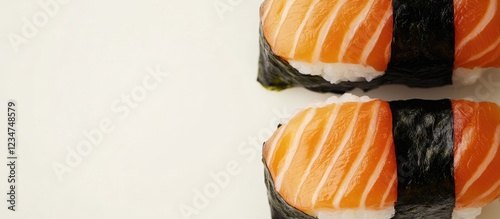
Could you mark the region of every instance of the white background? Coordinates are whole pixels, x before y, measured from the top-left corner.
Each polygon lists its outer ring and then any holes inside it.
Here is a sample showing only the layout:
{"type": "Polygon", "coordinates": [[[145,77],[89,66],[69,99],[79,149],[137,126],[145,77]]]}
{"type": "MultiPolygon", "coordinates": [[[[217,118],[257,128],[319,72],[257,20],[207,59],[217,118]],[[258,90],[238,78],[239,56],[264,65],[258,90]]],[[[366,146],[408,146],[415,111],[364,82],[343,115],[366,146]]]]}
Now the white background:
{"type": "MultiPolygon", "coordinates": [[[[260,146],[278,122],[278,118],[312,102],[326,99],[332,94],[317,94],[298,87],[280,92],[267,91],[256,82],[258,54],[258,11],[261,0],[193,0],[101,1],[93,0],[56,2],[57,11],[52,5],[52,14],[48,15],[40,4],[55,0],[3,0],[0,9],[0,124],[1,147],[0,154],[0,218],[183,218],[179,208],[193,207],[195,213],[188,218],[216,218],[220,219],[245,218],[270,218],[260,159],[260,146]],[[6,105],[9,98],[17,101],[18,184],[16,212],[7,211],[6,120],[6,105]],[[102,120],[110,121],[114,130],[102,134],[102,140],[76,165],[59,180],[53,168],[54,164],[67,165],[66,158],[70,152],[87,139],[83,133],[98,129],[102,120]],[[168,74],[153,89],[145,90],[142,80],[148,80],[148,67],[168,74]],[[120,98],[135,93],[144,95],[134,101],[134,108],[126,105],[120,98]],[[194,202],[207,187],[212,187],[212,193],[198,206],[194,202]],[[227,182],[215,184],[212,174],[228,174],[227,182]],[[26,40],[16,46],[8,40],[14,35],[22,37],[26,40]],[[27,22],[33,23],[36,31],[22,34],[27,22]],[[227,11],[217,11],[213,4],[225,7],[227,11]],[[231,176],[226,169],[228,165],[232,167],[231,176]]],[[[500,101],[500,75],[489,73],[480,83],[467,87],[457,88],[451,86],[433,89],[412,89],[401,86],[388,86],[366,93],[371,97],[388,99],[470,97],[476,100],[500,101]]],[[[481,219],[498,218],[500,203],[496,202],[485,209],[481,219]]],[[[355,94],[362,95],[361,90],[354,90],[355,94]]]]}

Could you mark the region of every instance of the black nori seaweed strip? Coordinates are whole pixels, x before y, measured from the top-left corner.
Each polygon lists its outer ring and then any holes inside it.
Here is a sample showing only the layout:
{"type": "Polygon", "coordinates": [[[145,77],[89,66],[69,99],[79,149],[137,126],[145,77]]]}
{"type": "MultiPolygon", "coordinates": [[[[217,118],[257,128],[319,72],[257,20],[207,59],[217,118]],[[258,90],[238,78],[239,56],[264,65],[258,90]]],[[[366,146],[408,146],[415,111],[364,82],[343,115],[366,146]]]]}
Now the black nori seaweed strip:
{"type": "Polygon", "coordinates": [[[272,219],[314,219],[316,218],[306,214],[295,208],[287,203],[275,189],[273,180],[266,163],[264,159],[262,161],[264,165],[265,171],[265,180],[268,196],[268,198],[271,210],[272,219]]]}
{"type": "Polygon", "coordinates": [[[393,0],[393,35],[391,47],[391,58],[386,73],[394,74],[396,77],[398,74],[401,80],[411,80],[422,87],[451,84],[454,60],[455,42],[454,15],[454,5],[453,0],[393,0]],[[433,80],[434,84],[427,84],[429,79],[433,80]]]}
{"type": "Polygon", "coordinates": [[[451,104],[451,100],[438,100],[432,101],[415,99],[411,100],[390,102],[393,122],[393,132],[397,163],[398,177],[398,197],[395,206],[396,212],[395,219],[432,218],[441,219],[450,219],[455,205],[455,193],[453,156],[453,120],[451,104]]]}
{"type": "Polygon", "coordinates": [[[272,90],[280,90],[295,86],[302,86],[313,91],[324,92],[344,93],[358,87],[366,92],[383,84],[402,84],[411,87],[435,87],[451,84],[454,56],[454,15],[453,0],[392,0],[395,10],[393,15],[394,19],[393,40],[391,47],[391,59],[385,74],[371,81],[343,82],[336,84],[332,84],[321,77],[301,74],[286,61],[274,54],[263,33],[261,25],[260,30],[260,51],[258,76],[257,80],[265,87],[272,90]]]}

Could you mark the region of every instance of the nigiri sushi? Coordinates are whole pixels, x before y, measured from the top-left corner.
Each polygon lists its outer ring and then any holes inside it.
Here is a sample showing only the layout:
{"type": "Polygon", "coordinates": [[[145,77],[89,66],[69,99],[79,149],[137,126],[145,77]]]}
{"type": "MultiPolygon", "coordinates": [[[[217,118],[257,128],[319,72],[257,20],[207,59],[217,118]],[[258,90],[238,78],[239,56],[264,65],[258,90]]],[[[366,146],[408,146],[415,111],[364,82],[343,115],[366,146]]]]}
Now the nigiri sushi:
{"type": "Polygon", "coordinates": [[[313,91],[343,93],[354,88],[369,90],[377,87],[382,84],[403,84],[413,87],[433,87],[451,84],[470,84],[476,81],[486,69],[500,68],[500,2],[496,0],[365,0],[265,0],[261,7],[260,51],[258,81],[264,86],[270,89],[282,89],[293,86],[303,86],[313,91]]]}
{"type": "Polygon", "coordinates": [[[264,143],[263,152],[266,185],[273,219],[308,219],[405,218],[439,218],[470,219],[479,215],[482,207],[500,197],[500,151],[500,107],[494,103],[462,100],[406,100],[389,102],[346,94],[339,98],[334,97],[323,103],[307,108],[279,126],[275,133],[264,143]]]}

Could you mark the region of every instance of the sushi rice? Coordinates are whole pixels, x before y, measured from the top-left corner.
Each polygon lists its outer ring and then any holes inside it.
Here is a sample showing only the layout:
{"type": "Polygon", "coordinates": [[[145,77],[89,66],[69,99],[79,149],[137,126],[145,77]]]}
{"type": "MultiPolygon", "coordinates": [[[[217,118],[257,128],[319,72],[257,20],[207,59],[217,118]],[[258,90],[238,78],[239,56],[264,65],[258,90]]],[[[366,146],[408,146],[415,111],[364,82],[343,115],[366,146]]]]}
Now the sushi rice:
{"type": "Polygon", "coordinates": [[[375,78],[382,76],[385,72],[376,71],[373,67],[360,65],[360,64],[334,63],[315,63],[315,64],[290,60],[289,62],[291,66],[297,69],[300,73],[308,75],[319,75],[326,80],[333,84],[336,84],[340,82],[347,81],[355,82],[364,80],[369,82],[375,78]]]}
{"type": "MultiPolygon", "coordinates": [[[[349,81],[352,82],[365,81],[369,82],[378,77],[384,75],[384,72],[378,71],[372,67],[359,64],[339,63],[324,63],[320,62],[316,63],[310,63],[292,60],[288,60],[289,64],[296,69],[302,74],[307,75],[316,75],[321,77],[332,84],[337,84],[341,82],[349,81]]],[[[469,85],[473,84],[487,71],[492,68],[483,68],[477,67],[473,69],[458,68],[453,71],[453,84],[458,85],[469,85]]]]}
{"type": "Polygon", "coordinates": [[[453,80],[453,84],[458,85],[470,85],[475,83],[484,73],[493,68],[479,68],[477,67],[473,69],[462,68],[458,68],[454,70],[452,78],[453,80]]]}

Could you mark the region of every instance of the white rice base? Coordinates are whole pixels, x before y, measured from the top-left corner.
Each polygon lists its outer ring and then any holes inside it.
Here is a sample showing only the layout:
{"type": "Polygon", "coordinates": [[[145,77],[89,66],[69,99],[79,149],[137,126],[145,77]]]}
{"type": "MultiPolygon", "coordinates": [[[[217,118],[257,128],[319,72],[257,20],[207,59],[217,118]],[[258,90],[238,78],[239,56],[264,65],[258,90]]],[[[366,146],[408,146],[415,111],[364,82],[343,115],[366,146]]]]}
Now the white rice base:
{"type": "Polygon", "coordinates": [[[465,208],[461,209],[456,209],[453,211],[452,218],[455,219],[475,219],[479,214],[480,216],[482,208],[465,208]]]}
{"type": "MultiPolygon", "coordinates": [[[[345,93],[339,97],[335,96],[333,96],[329,98],[325,101],[316,101],[312,103],[307,107],[305,108],[318,108],[326,106],[332,104],[341,104],[349,102],[361,102],[361,103],[370,101],[375,100],[367,96],[362,96],[360,97],[349,93],[345,93]]],[[[290,117],[286,118],[280,118],[280,123],[283,124],[287,124],[291,118],[292,118],[300,112],[304,110],[305,109],[297,109],[292,112],[290,117]]]]}
{"type": "Polygon", "coordinates": [[[456,68],[458,69],[454,70],[452,79],[454,85],[462,85],[464,86],[473,84],[487,71],[492,68],[476,68],[472,69],[462,68],[456,68]]]}
{"type": "MultiPolygon", "coordinates": [[[[373,210],[351,209],[331,211],[318,211],[316,215],[312,215],[318,217],[318,219],[389,219],[393,217],[395,213],[394,207],[390,207],[380,210],[373,210]]],[[[463,209],[455,209],[452,215],[452,219],[475,219],[481,212],[481,208],[465,208],[463,209]]]]}
{"type": "Polygon", "coordinates": [[[360,81],[364,80],[368,82],[384,74],[384,72],[376,71],[373,67],[369,66],[364,66],[359,64],[337,63],[323,63],[321,62],[312,64],[311,63],[289,60],[289,64],[303,74],[310,75],[319,75],[326,80],[333,84],[345,81],[352,81],[350,82],[360,81]]]}
{"type": "MultiPolygon", "coordinates": [[[[364,66],[359,64],[337,63],[324,63],[320,62],[316,63],[311,63],[289,60],[289,64],[303,74],[308,75],[315,75],[320,76],[331,83],[335,84],[346,81],[356,82],[357,81],[365,81],[369,82],[378,77],[382,76],[385,72],[378,71],[370,66],[364,66]]],[[[475,83],[485,72],[492,68],[476,68],[472,69],[462,68],[458,68],[453,71],[452,79],[454,85],[469,85],[475,83]]]]}
{"type": "Polygon", "coordinates": [[[341,104],[349,102],[358,102],[362,103],[371,101],[375,99],[373,99],[367,96],[357,96],[353,94],[349,93],[345,93],[339,97],[335,96],[333,96],[329,98],[325,101],[320,101],[314,102],[310,104],[309,108],[317,108],[326,106],[332,104],[341,104]]]}

